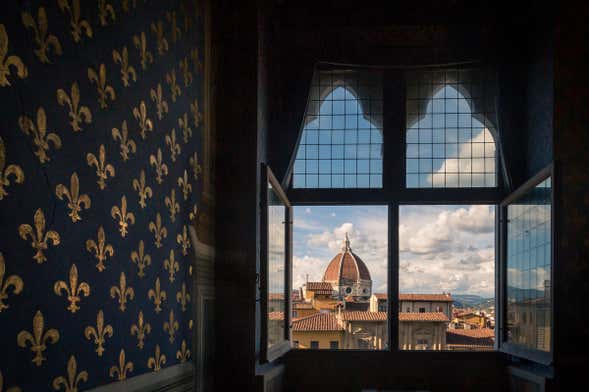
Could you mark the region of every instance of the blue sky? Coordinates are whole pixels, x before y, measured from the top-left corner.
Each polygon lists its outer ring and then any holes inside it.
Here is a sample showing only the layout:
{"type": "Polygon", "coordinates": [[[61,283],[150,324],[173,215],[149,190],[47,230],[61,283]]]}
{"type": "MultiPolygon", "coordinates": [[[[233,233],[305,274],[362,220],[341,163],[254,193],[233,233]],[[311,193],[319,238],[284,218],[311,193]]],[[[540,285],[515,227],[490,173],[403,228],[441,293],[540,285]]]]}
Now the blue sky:
{"type": "MultiPolygon", "coordinates": [[[[494,206],[401,206],[400,211],[399,242],[400,252],[400,291],[410,293],[440,293],[444,291],[456,294],[474,294],[489,297],[494,296],[494,206]]],[[[387,206],[296,206],[294,210],[294,232],[293,287],[298,287],[305,282],[307,273],[310,281],[320,281],[329,261],[340,251],[345,233],[349,233],[352,249],[367,265],[373,281],[373,292],[386,292],[387,276],[387,206]]]]}

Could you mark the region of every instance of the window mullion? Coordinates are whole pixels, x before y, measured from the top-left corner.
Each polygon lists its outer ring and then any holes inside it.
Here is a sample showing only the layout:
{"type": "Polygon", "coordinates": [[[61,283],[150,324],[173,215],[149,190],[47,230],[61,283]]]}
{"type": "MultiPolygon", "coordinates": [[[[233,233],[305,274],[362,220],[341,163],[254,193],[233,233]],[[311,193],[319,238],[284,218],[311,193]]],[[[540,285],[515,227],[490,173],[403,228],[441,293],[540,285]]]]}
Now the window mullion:
{"type": "Polygon", "coordinates": [[[398,233],[399,215],[399,204],[391,201],[388,205],[388,291],[387,295],[388,299],[388,340],[389,350],[394,352],[399,351],[399,308],[398,304],[399,292],[399,237],[398,233]]]}

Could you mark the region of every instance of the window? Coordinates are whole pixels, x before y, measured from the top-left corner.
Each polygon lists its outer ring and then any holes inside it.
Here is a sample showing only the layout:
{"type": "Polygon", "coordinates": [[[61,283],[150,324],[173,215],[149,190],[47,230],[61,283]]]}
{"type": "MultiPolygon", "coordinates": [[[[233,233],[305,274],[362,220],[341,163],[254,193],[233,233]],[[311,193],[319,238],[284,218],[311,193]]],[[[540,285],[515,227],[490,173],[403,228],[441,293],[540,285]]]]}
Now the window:
{"type": "MultiPolygon", "coordinates": [[[[302,299],[309,307],[293,325],[293,337],[302,326],[333,328],[328,331],[315,331],[323,342],[325,332],[339,334],[338,349],[443,350],[493,350],[495,346],[495,245],[505,240],[498,236],[496,210],[505,194],[495,107],[496,97],[494,71],[486,69],[382,70],[353,68],[337,69],[323,64],[314,74],[298,144],[290,159],[288,195],[294,204],[293,287],[301,287],[302,299]],[[363,287],[360,279],[326,280],[327,266],[348,248],[363,261],[370,275],[371,286],[363,287]],[[388,309],[398,310],[392,316],[388,309]]],[[[503,309],[499,303],[498,322],[504,309],[512,322],[522,322],[523,314],[536,325],[552,314],[518,310],[514,306],[503,309]]],[[[505,341],[512,343],[520,326],[514,325],[513,331],[506,332],[505,341]]],[[[538,331],[532,340],[543,339],[538,331]]],[[[359,271],[355,264],[348,271],[359,271]]],[[[549,324],[543,330],[550,335],[549,324]]]]}
{"type": "Polygon", "coordinates": [[[495,320],[495,207],[488,205],[402,205],[399,210],[399,288],[401,301],[411,301],[416,304],[417,313],[408,312],[399,316],[399,344],[401,349],[409,350],[424,346],[418,339],[428,339],[427,350],[493,350],[495,330],[481,326],[478,336],[457,333],[455,329],[469,329],[473,319],[481,317],[486,321],[495,320]],[[417,327],[421,329],[422,338],[414,335],[417,327]]]}
{"type": "Polygon", "coordinates": [[[310,348],[313,349],[319,349],[319,342],[317,341],[311,341],[310,344],[310,348]]]}
{"type": "Polygon", "coordinates": [[[382,155],[382,84],[379,73],[352,71],[317,71],[313,80],[303,129],[294,165],[293,188],[382,188],[382,172],[383,168],[382,155]]]}
{"type": "MultiPolygon", "coordinates": [[[[362,337],[377,342],[370,347],[379,350],[384,349],[388,343],[388,311],[379,304],[386,295],[388,284],[387,271],[388,232],[387,228],[388,206],[341,206],[293,206],[293,287],[301,290],[303,303],[298,304],[307,308],[305,316],[293,321],[293,340],[315,339],[320,341],[327,334],[341,350],[360,349],[354,342],[362,337]]],[[[334,348],[326,342],[321,348],[334,348]]]]}
{"type": "Polygon", "coordinates": [[[495,140],[493,136],[494,128],[490,120],[493,115],[492,110],[486,101],[485,84],[481,79],[482,75],[470,70],[452,70],[450,71],[422,71],[408,74],[407,81],[406,181],[406,187],[411,188],[442,188],[495,187],[497,167],[495,140]]]}
{"type": "Polygon", "coordinates": [[[509,352],[525,356],[531,359],[547,363],[551,360],[552,340],[552,289],[551,281],[553,257],[552,250],[552,167],[545,169],[513,193],[503,204],[505,242],[506,246],[504,258],[506,281],[503,289],[506,300],[506,318],[505,322],[506,334],[502,348],[509,352]]]}
{"type": "Polygon", "coordinates": [[[298,317],[298,312],[295,310],[294,309],[292,313],[293,317],[294,318],[298,317]]]}
{"type": "Polygon", "coordinates": [[[339,341],[330,341],[330,349],[338,349],[339,347],[339,341]]]}
{"type": "Polygon", "coordinates": [[[280,356],[290,348],[290,315],[288,311],[290,300],[290,259],[291,228],[288,223],[292,214],[290,204],[278,182],[268,167],[263,167],[262,174],[262,184],[264,184],[261,194],[262,206],[262,239],[261,246],[262,264],[261,284],[262,310],[265,314],[263,326],[266,331],[263,335],[262,344],[263,361],[270,361],[280,356]]]}

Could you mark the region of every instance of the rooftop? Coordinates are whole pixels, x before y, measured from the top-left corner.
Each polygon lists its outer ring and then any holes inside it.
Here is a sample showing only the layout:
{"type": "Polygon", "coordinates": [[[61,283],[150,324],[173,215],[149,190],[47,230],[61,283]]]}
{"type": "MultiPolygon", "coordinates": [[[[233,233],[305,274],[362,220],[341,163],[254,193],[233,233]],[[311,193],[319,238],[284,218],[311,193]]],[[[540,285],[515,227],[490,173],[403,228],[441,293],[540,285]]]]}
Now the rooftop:
{"type": "Polygon", "coordinates": [[[293,332],[300,332],[323,331],[343,331],[337,320],[335,314],[331,313],[317,313],[317,314],[302,318],[292,322],[292,328],[293,332]]]}
{"type": "MultiPolygon", "coordinates": [[[[449,294],[444,293],[442,294],[399,294],[399,300],[404,301],[412,301],[445,302],[453,302],[453,297],[449,294]]],[[[385,293],[374,293],[373,295],[379,300],[386,300],[389,296],[385,293]]]]}

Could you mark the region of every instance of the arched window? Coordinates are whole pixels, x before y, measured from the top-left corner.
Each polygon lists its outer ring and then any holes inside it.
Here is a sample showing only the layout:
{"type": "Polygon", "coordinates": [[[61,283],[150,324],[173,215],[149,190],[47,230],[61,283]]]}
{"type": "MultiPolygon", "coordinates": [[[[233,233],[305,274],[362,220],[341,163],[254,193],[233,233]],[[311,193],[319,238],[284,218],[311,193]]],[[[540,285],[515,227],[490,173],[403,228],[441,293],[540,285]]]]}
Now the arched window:
{"type": "Polygon", "coordinates": [[[425,71],[408,75],[407,98],[406,169],[406,188],[454,188],[497,187],[497,158],[494,134],[495,129],[490,120],[493,110],[487,103],[489,94],[485,94],[484,85],[479,75],[467,70],[460,71],[432,72],[425,71]]]}
{"type": "Polygon", "coordinates": [[[382,112],[381,83],[377,74],[346,71],[318,71],[314,78],[301,137],[297,151],[293,174],[293,188],[382,188],[382,112]]]}

